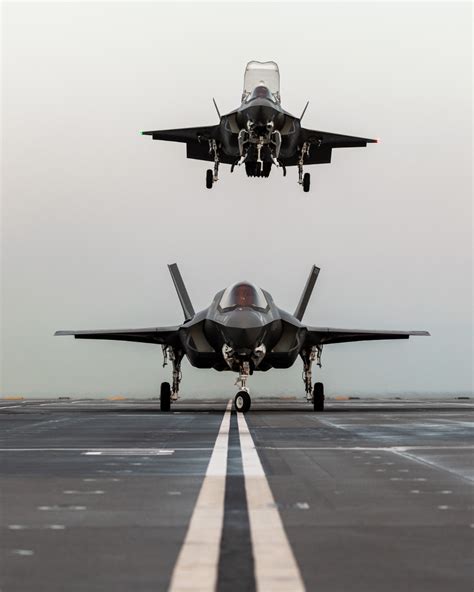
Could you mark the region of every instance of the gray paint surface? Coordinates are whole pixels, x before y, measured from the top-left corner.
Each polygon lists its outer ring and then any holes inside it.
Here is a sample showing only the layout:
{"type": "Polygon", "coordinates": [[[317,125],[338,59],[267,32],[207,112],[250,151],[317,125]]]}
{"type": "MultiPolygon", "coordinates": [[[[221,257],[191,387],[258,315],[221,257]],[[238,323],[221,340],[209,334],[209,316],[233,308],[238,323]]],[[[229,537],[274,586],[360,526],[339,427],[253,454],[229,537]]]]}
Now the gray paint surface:
{"type": "MultiPolygon", "coordinates": [[[[125,394],[139,396],[154,394],[169,372],[160,369],[160,348],[140,344],[69,342],[52,337],[55,329],[168,325],[182,321],[181,311],[165,266],[178,260],[195,308],[204,307],[217,290],[245,278],[272,292],[278,306],[291,310],[296,306],[311,263],[323,269],[305,317],[308,324],[362,328],[399,329],[415,327],[431,330],[432,338],[404,343],[351,344],[326,349],[320,378],[330,394],[430,394],[472,393],[471,114],[470,3],[333,3],[300,4],[252,5],[252,17],[228,4],[92,3],[7,4],[3,6],[2,140],[2,394],[32,396],[125,394]],[[215,123],[214,95],[222,112],[239,105],[244,66],[249,59],[274,59],[280,65],[283,103],[297,114],[310,99],[304,122],[309,127],[381,138],[381,143],[365,149],[336,150],[332,165],[312,167],[312,192],[304,196],[293,178],[247,179],[243,170],[225,171],[211,192],[204,188],[205,163],[185,160],[184,146],[148,141],[138,133],[143,129],[215,123]],[[261,23],[273,34],[262,42],[261,23]]],[[[233,392],[232,378],[184,367],[183,396],[226,395],[233,392]]],[[[251,377],[254,394],[302,394],[299,366],[290,370],[251,377]]]]}
{"type": "MultiPolygon", "coordinates": [[[[277,401],[256,403],[246,418],[307,590],[380,590],[385,592],[403,589],[468,590],[472,585],[472,478],[472,403],[449,400],[441,402],[357,401],[332,401],[324,414],[314,414],[306,405],[277,401]]],[[[2,588],[15,592],[32,589],[84,591],[166,590],[186,530],[225,409],[222,401],[177,403],[175,413],[157,413],[157,401],[95,401],[0,403],[2,500],[1,524],[2,588]],[[156,449],[174,450],[171,455],[149,454],[156,449]],[[104,451],[100,456],[82,454],[87,451],[104,451]]],[[[242,590],[239,569],[248,570],[248,519],[243,497],[239,441],[234,411],[229,436],[228,477],[221,555],[220,590],[242,590]],[[222,551],[233,552],[231,562],[222,551]]],[[[253,590],[251,581],[245,573],[246,589],[253,590]]]]}

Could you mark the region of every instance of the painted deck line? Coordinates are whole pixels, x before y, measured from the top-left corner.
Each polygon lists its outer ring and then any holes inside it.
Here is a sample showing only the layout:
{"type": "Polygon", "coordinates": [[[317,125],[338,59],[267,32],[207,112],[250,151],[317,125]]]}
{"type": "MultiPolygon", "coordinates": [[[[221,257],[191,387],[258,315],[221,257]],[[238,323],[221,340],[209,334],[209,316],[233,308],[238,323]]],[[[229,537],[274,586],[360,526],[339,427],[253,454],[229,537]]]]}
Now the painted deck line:
{"type": "MultiPolygon", "coordinates": [[[[392,452],[405,459],[413,461],[428,467],[447,472],[471,484],[474,482],[474,476],[469,475],[447,467],[433,461],[420,457],[413,453],[407,452],[410,448],[404,449],[393,449],[392,452]]],[[[434,447],[430,450],[444,450],[452,448],[449,447],[434,447]]],[[[461,449],[465,447],[453,447],[452,449],[455,450],[461,449]]],[[[470,449],[472,447],[466,447],[466,448],[470,449]]]]}
{"type": "Polygon", "coordinates": [[[56,452],[60,451],[65,452],[79,452],[87,454],[85,455],[103,454],[101,453],[109,454],[113,452],[118,454],[123,453],[125,454],[133,452],[139,454],[143,452],[147,453],[154,452],[190,451],[213,450],[213,447],[179,447],[171,449],[162,448],[158,449],[128,448],[81,448],[54,448],[0,448],[0,452],[56,452]]]}
{"type": "Polygon", "coordinates": [[[187,533],[174,568],[168,592],[201,591],[211,591],[215,589],[217,581],[221,537],[223,526],[228,447],[232,402],[230,399],[225,411],[201,488],[190,522],[187,533]]]}
{"type": "Polygon", "coordinates": [[[351,447],[344,446],[328,447],[324,446],[306,447],[290,447],[268,446],[259,446],[258,449],[279,450],[284,450],[288,451],[295,450],[322,450],[335,451],[339,450],[360,451],[377,451],[398,452],[400,453],[411,450],[474,450],[474,445],[446,446],[441,445],[439,446],[433,445],[435,446],[397,446],[385,447],[363,446],[349,446],[351,447]]]}
{"type": "Polygon", "coordinates": [[[248,509],[255,568],[256,587],[258,592],[303,592],[305,588],[301,575],[287,537],[268,482],[262,466],[246,421],[243,413],[237,415],[248,509]]]}

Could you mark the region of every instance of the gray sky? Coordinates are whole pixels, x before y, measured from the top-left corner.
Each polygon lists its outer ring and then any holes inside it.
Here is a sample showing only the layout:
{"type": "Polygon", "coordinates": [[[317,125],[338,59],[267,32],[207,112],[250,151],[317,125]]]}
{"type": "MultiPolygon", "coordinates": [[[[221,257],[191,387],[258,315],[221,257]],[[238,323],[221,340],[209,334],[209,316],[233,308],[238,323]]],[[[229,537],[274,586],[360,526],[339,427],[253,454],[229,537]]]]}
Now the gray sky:
{"type": "MultiPolygon", "coordinates": [[[[3,4],[2,395],[47,396],[70,395],[157,395],[159,383],[171,373],[161,367],[161,348],[153,345],[86,341],[52,337],[56,329],[126,328],[180,323],[183,315],[165,264],[178,261],[196,310],[206,307],[215,293],[236,280],[249,279],[271,292],[278,306],[293,311],[312,263],[323,268],[305,318],[307,324],[376,329],[428,329],[433,337],[403,341],[327,346],[320,375],[329,394],[459,394],[472,392],[471,11],[470,3],[372,3],[184,4],[108,3],[3,4]],[[213,95],[223,113],[239,105],[245,63],[252,59],[278,61],[283,107],[298,116],[307,100],[306,127],[382,139],[365,149],[335,149],[332,164],[311,167],[312,190],[304,195],[292,168],[285,179],[275,169],[269,179],[246,179],[245,170],[223,167],[220,181],[211,191],[204,189],[205,163],[185,159],[185,145],[150,141],[140,130],[216,124],[213,95]]],[[[234,395],[234,375],[193,369],[185,361],[182,396],[234,395]]],[[[291,369],[253,375],[250,386],[255,395],[304,394],[300,362],[291,369]]]]}

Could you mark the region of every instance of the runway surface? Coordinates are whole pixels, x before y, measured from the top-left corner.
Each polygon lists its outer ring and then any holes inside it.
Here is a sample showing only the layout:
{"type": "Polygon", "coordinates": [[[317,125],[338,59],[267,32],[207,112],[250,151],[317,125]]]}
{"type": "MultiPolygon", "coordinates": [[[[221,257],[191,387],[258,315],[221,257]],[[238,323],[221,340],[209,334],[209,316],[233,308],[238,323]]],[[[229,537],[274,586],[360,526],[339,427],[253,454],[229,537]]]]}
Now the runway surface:
{"type": "Polygon", "coordinates": [[[271,591],[397,591],[401,590],[472,591],[474,579],[472,559],[474,527],[473,507],[474,455],[472,402],[452,399],[447,401],[329,401],[325,413],[314,413],[307,404],[294,401],[253,402],[249,414],[236,416],[226,401],[176,402],[171,413],[159,413],[157,401],[0,401],[1,536],[1,592],[47,591],[52,592],[146,592],[168,590],[271,591]]]}

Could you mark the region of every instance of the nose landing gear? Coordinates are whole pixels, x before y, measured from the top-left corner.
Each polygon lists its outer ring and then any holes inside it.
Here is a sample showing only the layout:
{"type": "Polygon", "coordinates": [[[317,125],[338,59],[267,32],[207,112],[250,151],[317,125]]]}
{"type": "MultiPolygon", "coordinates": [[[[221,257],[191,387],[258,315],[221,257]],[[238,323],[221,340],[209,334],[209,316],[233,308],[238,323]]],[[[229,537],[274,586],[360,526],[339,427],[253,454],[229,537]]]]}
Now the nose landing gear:
{"type": "Polygon", "coordinates": [[[250,365],[248,361],[246,361],[241,364],[238,377],[235,384],[239,386],[240,390],[235,397],[234,402],[235,408],[237,412],[246,413],[250,409],[251,403],[251,399],[246,385],[250,371],[250,365]]]}
{"type": "Polygon", "coordinates": [[[236,394],[234,401],[235,408],[237,412],[246,413],[250,409],[251,403],[251,399],[249,394],[247,391],[241,390],[236,394]]]}

